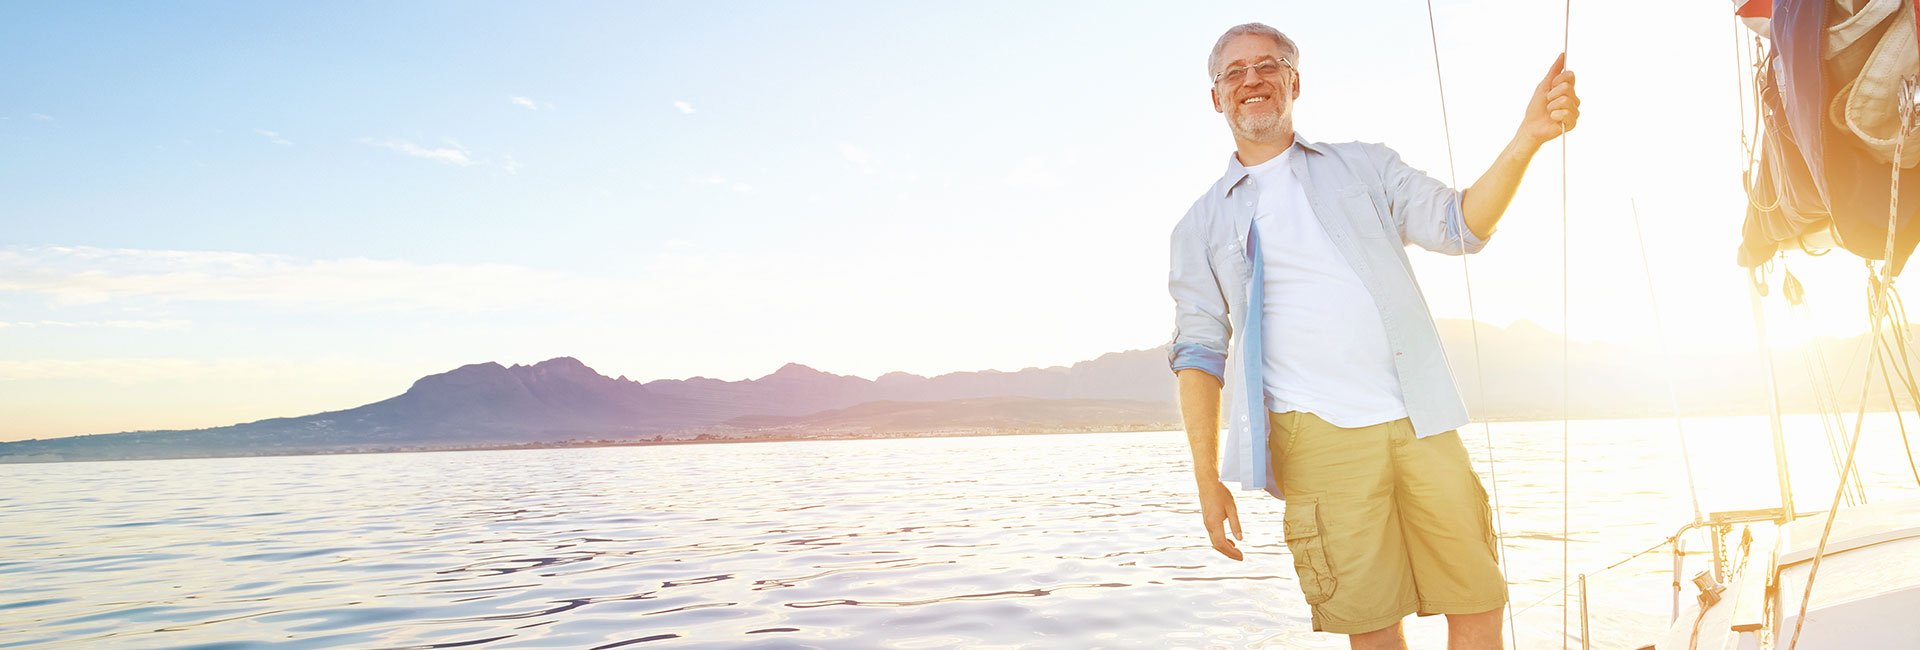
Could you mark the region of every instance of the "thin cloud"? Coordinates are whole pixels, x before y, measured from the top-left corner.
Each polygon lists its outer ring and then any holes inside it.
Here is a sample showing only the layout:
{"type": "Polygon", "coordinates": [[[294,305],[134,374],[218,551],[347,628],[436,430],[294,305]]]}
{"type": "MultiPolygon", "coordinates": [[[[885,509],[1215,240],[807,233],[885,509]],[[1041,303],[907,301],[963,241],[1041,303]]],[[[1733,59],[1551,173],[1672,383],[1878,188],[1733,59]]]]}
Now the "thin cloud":
{"type": "Polygon", "coordinates": [[[681,249],[693,248],[695,245],[690,241],[676,238],[665,241],[664,246],[668,248],[681,249]]]}
{"type": "Polygon", "coordinates": [[[257,134],[267,139],[273,144],[285,146],[291,146],[293,143],[283,137],[280,133],[269,130],[256,128],[252,130],[257,134]]]}
{"type": "Polygon", "coordinates": [[[168,377],[201,379],[230,368],[219,368],[213,363],[184,359],[122,358],[118,359],[64,360],[0,360],[0,381],[93,380],[114,383],[137,383],[164,380],[168,377]]]}
{"type": "Polygon", "coordinates": [[[56,119],[49,115],[38,113],[28,114],[28,118],[37,121],[53,121],[56,119]]]}
{"type": "Polygon", "coordinates": [[[424,147],[409,141],[399,140],[375,140],[363,137],[362,142],[371,145],[385,148],[411,156],[459,166],[469,166],[475,163],[469,152],[456,142],[449,140],[446,147],[424,147]]]}
{"type": "Polygon", "coordinates": [[[736,193],[752,193],[755,189],[754,185],[735,179],[730,179],[717,173],[704,176],[688,176],[685,180],[689,185],[704,186],[709,186],[728,189],[736,193]]]}
{"type": "Polygon", "coordinates": [[[694,107],[689,103],[683,100],[675,100],[674,105],[678,110],[684,114],[692,114],[696,112],[694,107]]]}
{"type": "Polygon", "coordinates": [[[254,359],[204,359],[140,357],[130,358],[0,360],[0,381],[90,380],[116,384],[160,383],[177,384],[181,382],[217,380],[275,382],[289,376],[313,376],[316,370],[334,370],[341,364],[328,362],[313,363],[254,359]]]}
{"type": "MultiPolygon", "coordinates": [[[[298,309],[345,309],[371,311],[481,311],[560,303],[591,304],[595,297],[618,289],[598,279],[500,264],[430,264],[361,258],[322,259],[223,251],[191,251],[73,247],[33,247],[0,253],[0,295],[10,292],[42,296],[55,305],[206,303],[252,303],[298,309]]],[[[174,326],[162,320],[145,325],[174,326]]],[[[132,327],[137,321],[124,321],[121,326],[132,327]]]]}
{"type": "Polygon", "coordinates": [[[851,143],[842,142],[836,147],[844,158],[855,165],[864,173],[873,174],[875,170],[867,153],[859,147],[851,143]]]}
{"type": "Polygon", "coordinates": [[[191,327],[191,320],[116,320],[94,321],[60,321],[50,320],[6,322],[0,320],[0,327],[11,327],[27,329],[35,328],[82,329],[126,329],[149,330],[182,330],[191,327]]]}
{"type": "Polygon", "coordinates": [[[536,111],[546,109],[551,109],[555,107],[551,102],[540,102],[524,96],[512,96],[508,98],[512,104],[536,111]]]}

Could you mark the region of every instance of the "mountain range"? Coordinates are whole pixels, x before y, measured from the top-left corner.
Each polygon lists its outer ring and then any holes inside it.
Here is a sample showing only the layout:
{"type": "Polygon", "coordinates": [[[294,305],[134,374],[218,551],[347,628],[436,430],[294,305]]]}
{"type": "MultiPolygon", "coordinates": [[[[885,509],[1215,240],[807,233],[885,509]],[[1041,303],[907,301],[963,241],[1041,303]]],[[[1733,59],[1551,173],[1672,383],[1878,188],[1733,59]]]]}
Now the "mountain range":
{"type": "MultiPolygon", "coordinates": [[[[1175,383],[1163,347],[1112,353],[1063,367],[961,372],[929,377],[896,372],[870,379],[829,373],[792,363],[758,379],[731,381],[700,377],[642,382],[602,375],[571,356],[528,365],[472,364],[420,378],[401,395],[349,409],[196,430],[143,431],[0,443],[0,462],[125,459],[463,448],[560,444],[1062,431],[1178,429],[1175,383]]],[[[1571,417],[1656,417],[1679,410],[1690,415],[1765,412],[1769,391],[1758,354],[1684,352],[1662,359],[1655,346],[1563,342],[1558,335],[1524,321],[1505,328],[1481,324],[1477,335],[1482,353],[1475,355],[1471,322],[1442,320],[1440,332],[1464,398],[1477,419],[1557,419],[1562,413],[1562,375],[1570,377],[1564,396],[1571,417]],[[1560,365],[1564,352],[1573,371],[1560,365]]],[[[1804,411],[1816,406],[1810,349],[1775,353],[1785,408],[1804,411]]],[[[1834,389],[1839,395],[1860,395],[1860,379],[1843,369],[1860,366],[1866,349],[1855,339],[1821,342],[1831,374],[1842,378],[1834,389]]],[[[1888,405],[1882,389],[1871,404],[1888,405]]]]}
{"type": "Polygon", "coordinates": [[[1174,386],[1162,351],[1144,350],[1109,354],[1068,367],[952,373],[931,378],[896,372],[872,379],[832,374],[794,363],[758,379],[729,381],[700,377],[644,382],[602,375],[575,358],[559,357],[530,365],[472,364],[418,379],[401,395],[350,409],[195,430],[143,431],[0,443],[0,462],[156,458],[477,447],[588,441],[670,440],[753,437],[756,432],[831,431],[887,434],[940,430],[1000,431],[1022,429],[1171,427],[1176,414],[1170,400],[1174,386]]]}

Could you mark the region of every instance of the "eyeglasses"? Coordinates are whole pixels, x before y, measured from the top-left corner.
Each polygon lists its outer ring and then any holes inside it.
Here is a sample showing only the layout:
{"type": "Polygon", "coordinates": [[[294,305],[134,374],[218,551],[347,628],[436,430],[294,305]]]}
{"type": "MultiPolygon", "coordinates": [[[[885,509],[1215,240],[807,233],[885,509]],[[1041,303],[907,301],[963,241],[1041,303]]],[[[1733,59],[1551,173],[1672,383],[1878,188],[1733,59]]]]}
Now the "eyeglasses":
{"type": "Polygon", "coordinates": [[[1271,79],[1277,77],[1282,66],[1290,70],[1294,69],[1293,64],[1287,59],[1283,57],[1278,59],[1270,59],[1248,66],[1240,66],[1230,67],[1214,75],[1215,84],[1225,81],[1231,85],[1238,85],[1244,81],[1247,73],[1251,71],[1262,78],[1271,79]]]}

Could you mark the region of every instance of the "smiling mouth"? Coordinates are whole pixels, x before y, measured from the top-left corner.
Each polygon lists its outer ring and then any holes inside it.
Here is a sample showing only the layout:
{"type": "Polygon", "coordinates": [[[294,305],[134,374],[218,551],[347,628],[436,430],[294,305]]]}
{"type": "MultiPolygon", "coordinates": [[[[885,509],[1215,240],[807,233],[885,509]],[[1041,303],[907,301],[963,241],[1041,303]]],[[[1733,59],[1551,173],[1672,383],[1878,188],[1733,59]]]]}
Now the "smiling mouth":
{"type": "Polygon", "coordinates": [[[1262,103],[1267,101],[1268,97],[1262,96],[1258,96],[1254,97],[1245,98],[1241,103],[1243,105],[1258,103],[1262,103]]]}

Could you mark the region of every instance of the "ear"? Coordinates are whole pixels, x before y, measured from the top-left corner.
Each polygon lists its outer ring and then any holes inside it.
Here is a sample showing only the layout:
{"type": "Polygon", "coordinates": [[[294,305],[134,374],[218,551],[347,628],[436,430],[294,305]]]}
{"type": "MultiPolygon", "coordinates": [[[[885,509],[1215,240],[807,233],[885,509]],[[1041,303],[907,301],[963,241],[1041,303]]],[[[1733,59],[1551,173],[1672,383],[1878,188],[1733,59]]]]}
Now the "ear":
{"type": "Polygon", "coordinates": [[[1218,113],[1224,113],[1224,108],[1218,93],[1218,88],[1217,84],[1214,88],[1210,90],[1210,95],[1214,109],[1218,113]]]}
{"type": "Polygon", "coordinates": [[[1301,93],[1301,85],[1302,83],[1300,75],[1297,70],[1292,76],[1291,99],[1297,100],[1301,93]]]}

